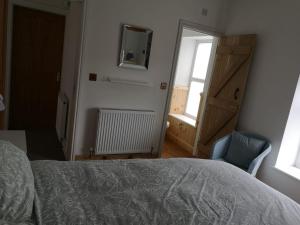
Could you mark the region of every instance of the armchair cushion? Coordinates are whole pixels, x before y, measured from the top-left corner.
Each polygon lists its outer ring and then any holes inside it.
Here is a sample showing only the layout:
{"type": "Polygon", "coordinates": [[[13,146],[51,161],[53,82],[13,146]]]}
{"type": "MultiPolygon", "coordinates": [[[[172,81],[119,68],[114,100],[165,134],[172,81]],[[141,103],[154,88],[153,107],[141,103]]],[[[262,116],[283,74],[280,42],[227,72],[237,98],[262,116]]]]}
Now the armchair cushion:
{"type": "Polygon", "coordinates": [[[232,164],[241,168],[247,169],[252,161],[261,153],[266,143],[266,141],[253,137],[249,137],[237,132],[233,132],[232,135],[231,141],[229,145],[227,153],[224,158],[226,161],[232,164]]]}

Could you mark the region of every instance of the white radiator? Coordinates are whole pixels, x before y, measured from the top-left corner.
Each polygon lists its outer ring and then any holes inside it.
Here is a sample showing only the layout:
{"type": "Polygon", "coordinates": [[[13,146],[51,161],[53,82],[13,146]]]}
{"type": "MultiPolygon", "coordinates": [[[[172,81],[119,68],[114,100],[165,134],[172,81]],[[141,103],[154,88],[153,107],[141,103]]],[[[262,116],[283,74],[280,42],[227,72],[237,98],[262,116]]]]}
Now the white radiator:
{"type": "Polygon", "coordinates": [[[104,154],[118,154],[141,153],[150,153],[153,148],[153,134],[156,120],[156,116],[155,112],[151,111],[144,111],[122,110],[100,109],[98,116],[98,126],[95,153],[99,155],[104,154]]]}

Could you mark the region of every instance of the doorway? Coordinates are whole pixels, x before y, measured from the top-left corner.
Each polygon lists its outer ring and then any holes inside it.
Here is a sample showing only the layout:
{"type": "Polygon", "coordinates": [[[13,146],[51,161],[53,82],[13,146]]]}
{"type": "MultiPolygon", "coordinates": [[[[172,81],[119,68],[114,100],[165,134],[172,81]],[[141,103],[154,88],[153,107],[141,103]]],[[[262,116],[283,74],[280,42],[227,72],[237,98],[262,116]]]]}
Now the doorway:
{"type": "Polygon", "coordinates": [[[63,160],[64,158],[62,147],[57,137],[55,127],[57,110],[58,94],[60,87],[65,24],[65,16],[56,14],[18,6],[14,6],[13,11],[13,29],[12,48],[11,67],[10,90],[9,121],[8,125],[10,130],[26,130],[28,154],[33,159],[54,159],[63,160]]]}
{"type": "Polygon", "coordinates": [[[196,148],[197,138],[201,121],[211,74],[214,60],[215,52],[218,41],[218,37],[206,33],[189,27],[183,27],[181,34],[178,56],[176,67],[174,83],[172,89],[172,93],[170,107],[167,122],[167,128],[163,147],[162,158],[177,157],[192,157],[196,156],[196,148]]]}
{"type": "MultiPolygon", "coordinates": [[[[194,156],[206,159],[210,157],[212,147],[217,140],[233,132],[236,128],[245,90],[256,43],[256,34],[249,34],[224,36],[207,27],[186,21],[180,20],[171,77],[170,82],[175,87],[169,89],[166,111],[164,116],[163,133],[160,143],[161,150],[159,154],[165,156],[163,145],[165,139],[171,136],[172,124],[177,143],[181,148],[194,156]],[[178,111],[172,116],[172,102],[180,98],[176,97],[176,85],[178,78],[176,76],[181,58],[186,59],[189,57],[180,57],[183,51],[182,44],[184,39],[192,37],[185,37],[185,29],[197,32],[207,37],[206,39],[213,39],[208,66],[202,66],[206,72],[206,76],[198,72],[194,75],[195,68],[191,69],[188,91],[185,86],[185,94],[182,94],[186,100],[180,106],[184,111],[178,111]],[[194,85],[194,96],[201,94],[196,98],[195,96],[192,101],[192,107],[187,111],[188,102],[194,85]],[[197,118],[192,118],[190,125],[186,117],[195,116],[196,107],[198,107],[197,118]],[[187,137],[182,142],[178,141],[178,137],[187,137]],[[165,129],[167,132],[166,138],[164,134],[165,129]],[[203,84],[200,87],[201,79],[203,84]],[[198,82],[197,86],[195,83],[192,82],[198,82]]],[[[197,50],[195,50],[195,58],[192,62],[193,66],[197,65],[197,50]]]]}

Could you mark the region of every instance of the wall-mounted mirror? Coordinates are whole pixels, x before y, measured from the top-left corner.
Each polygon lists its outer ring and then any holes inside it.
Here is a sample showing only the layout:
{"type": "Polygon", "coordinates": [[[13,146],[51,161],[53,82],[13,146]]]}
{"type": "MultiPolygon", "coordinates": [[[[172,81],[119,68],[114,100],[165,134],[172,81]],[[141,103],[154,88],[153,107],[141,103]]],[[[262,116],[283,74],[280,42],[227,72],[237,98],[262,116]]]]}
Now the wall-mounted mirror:
{"type": "Polygon", "coordinates": [[[148,69],[151,47],[153,31],[143,28],[133,26],[129,25],[122,25],[122,37],[120,55],[119,63],[119,67],[142,69],[146,70],[148,69]]]}

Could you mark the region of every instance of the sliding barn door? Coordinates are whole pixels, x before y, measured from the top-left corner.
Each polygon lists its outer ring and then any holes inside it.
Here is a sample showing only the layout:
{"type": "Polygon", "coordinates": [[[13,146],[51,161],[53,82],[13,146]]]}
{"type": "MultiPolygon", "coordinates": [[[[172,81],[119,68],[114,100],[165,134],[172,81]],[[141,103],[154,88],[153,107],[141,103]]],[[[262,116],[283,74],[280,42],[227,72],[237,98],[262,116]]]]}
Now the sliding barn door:
{"type": "Polygon", "coordinates": [[[208,95],[201,124],[199,141],[197,145],[199,156],[205,158],[209,157],[212,145],[218,139],[233,131],[236,126],[243,97],[245,90],[247,79],[249,73],[250,65],[254,50],[256,41],[256,35],[243,35],[241,36],[236,36],[224,37],[220,39],[217,49],[215,63],[210,86],[208,91],[208,95]]]}
{"type": "MultiPolygon", "coordinates": [[[[5,44],[6,36],[6,27],[7,7],[7,1],[5,0],[1,0],[0,3],[0,94],[4,96],[5,86],[5,48],[6,42],[5,44]]],[[[4,127],[4,112],[0,112],[0,129],[3,129],[4,127]]]]}

